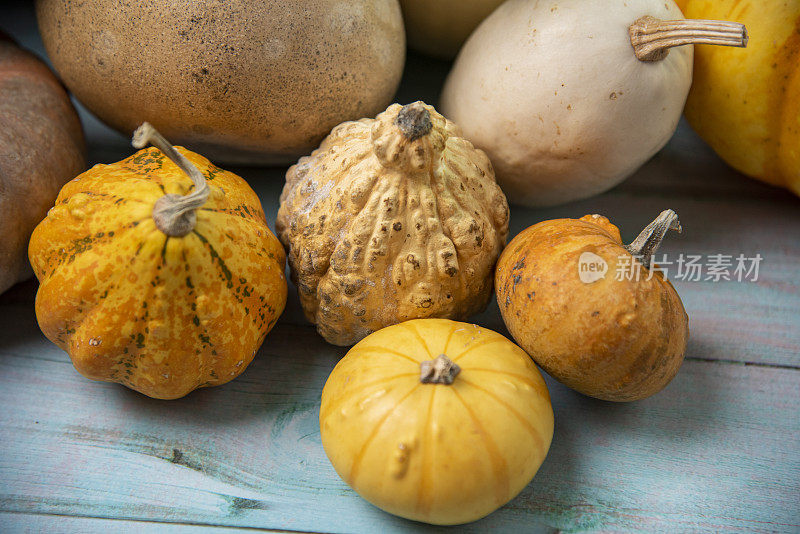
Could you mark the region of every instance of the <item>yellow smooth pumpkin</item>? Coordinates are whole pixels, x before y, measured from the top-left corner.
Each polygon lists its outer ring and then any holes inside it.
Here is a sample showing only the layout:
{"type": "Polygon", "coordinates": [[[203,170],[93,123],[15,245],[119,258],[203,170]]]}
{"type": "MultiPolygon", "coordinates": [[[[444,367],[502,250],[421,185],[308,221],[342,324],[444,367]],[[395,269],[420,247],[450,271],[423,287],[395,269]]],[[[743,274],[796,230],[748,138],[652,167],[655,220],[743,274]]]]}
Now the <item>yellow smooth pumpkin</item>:
{"type": "Polygon", "coordinates": [[[364,498],[385,511],[407,518],[434,524],[459,524],[479,519],[508,502],[531,481],[548,452],[553,432],[553,413],[546,384],[535,365],[524,351],[496,332],[475,325],[443,319],[418,319],[394,325],[372,333],[352,348],[336,366],[324,387],[320,412],[321,440],[327,455],[339,475],[364,498]]]}
{"type": "Polygon", "coordinates": [[[257,196],[243,179],[216,166],[200,155],[161,143],[158,148],[146,148],[115,164],[95,166],[64,185],[47,217],[35,228],[29,247],[29,258],[40,284],[36,299],[36,315],[43,334],[69,354],[78,372],[91,379],[118,382],[154,398],[170,399],[180,397],[199,387],[224,384],[244,371],[285,306],[287,288],[284,274],[285,254],[276,237],[270,232],[257,196]],[[195,208],[164,220],[164,209],[202,194],[195,208]],[[185,220],[190,226],[176,230],[173,222],[185,220]],[[191,180],[184,169],[197,173],[191,180]]]}
{"type": "Polygon", "coordinates": [[[747,26],[751,39],[746,51],[710,46],[695,46],[694,78],[684,113],[692,127],[728,164],[747,175],[769,183],[787,188],[800,196],[800,0],[764,2],[749,0],[676,0],[687,18],[714,18],[741,22],[747,26]]]}

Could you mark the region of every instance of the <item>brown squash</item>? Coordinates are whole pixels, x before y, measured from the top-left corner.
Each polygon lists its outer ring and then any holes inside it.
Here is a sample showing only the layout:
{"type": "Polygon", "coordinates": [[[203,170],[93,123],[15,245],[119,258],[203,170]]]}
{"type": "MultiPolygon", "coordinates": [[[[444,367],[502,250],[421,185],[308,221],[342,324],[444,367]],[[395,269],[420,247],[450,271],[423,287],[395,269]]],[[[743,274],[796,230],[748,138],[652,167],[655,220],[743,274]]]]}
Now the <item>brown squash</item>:
{"type": "Polygon", "coordinates": [[[85,144],[79,119],[63,87],[46,65],[30,53],[19,48],[0,31],[0,215],[0,293],[33,274],[27,259],[28,242],[32,231],[53,203],[60,188],[85,168],[85,144]]]}

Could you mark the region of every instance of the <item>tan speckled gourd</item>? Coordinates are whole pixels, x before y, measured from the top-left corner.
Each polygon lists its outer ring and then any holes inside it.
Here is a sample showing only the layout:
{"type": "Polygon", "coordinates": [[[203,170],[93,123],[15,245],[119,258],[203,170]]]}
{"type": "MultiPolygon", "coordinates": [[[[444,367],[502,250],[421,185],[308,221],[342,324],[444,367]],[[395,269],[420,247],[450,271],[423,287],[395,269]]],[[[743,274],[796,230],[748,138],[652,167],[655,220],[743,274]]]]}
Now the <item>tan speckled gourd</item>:
{"type": "Polygon", "coordinates": [[[489,158],[461,136],[458,127],[423,102],[402,106],[394,104],[376,118],[344,123],[335,128],[318,149],[289,169],[276,225],[280,239],[288,249],[291,269],[305,314],[327,341],[339,345],[351,345],[377,329],[411,319],[432,317],[463,319],[483,309],[491,296],[493,268],[508,236],[508,203],[496,183],[489,158]]]}
{"type": "Polygon", "coordinates": [[[209,0],[87,1],[36,0],[38,26],[49,57],[70,91],[103,122],[126,134],[147,119],[171,141],[219,162],[258,164],[289,164],[316,147],[332,128],[343,121],[376,114],[392,101],[404,68],[405,40],[401,9],[397,0],[267,0],[209,0]]]}

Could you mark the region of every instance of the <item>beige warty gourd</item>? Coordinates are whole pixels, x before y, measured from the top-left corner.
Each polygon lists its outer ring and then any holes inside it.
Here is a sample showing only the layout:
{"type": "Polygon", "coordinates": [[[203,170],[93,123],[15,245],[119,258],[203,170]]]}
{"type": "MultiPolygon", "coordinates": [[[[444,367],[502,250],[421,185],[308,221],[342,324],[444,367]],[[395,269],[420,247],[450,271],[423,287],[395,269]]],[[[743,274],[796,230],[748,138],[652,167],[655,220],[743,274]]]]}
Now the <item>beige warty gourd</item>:
{"type": "Polygon", "coordinates": [[[311,155],[302,158],[288,170],[276,226],[279,237],[288,250],[291,271],[305,314],[327,341],[339,345],[351,345],[375,330],[410,319],[432,317],[461,320],[484,309],[491,296],[494,265],[507,239],[509,215],[507,200],[495,182],[493,169],[485,153],[460,136],[460,129],[427,104],[417,102],[403,106],[395,103],[375,118],[343,123],[335,128],[311,155]]]}

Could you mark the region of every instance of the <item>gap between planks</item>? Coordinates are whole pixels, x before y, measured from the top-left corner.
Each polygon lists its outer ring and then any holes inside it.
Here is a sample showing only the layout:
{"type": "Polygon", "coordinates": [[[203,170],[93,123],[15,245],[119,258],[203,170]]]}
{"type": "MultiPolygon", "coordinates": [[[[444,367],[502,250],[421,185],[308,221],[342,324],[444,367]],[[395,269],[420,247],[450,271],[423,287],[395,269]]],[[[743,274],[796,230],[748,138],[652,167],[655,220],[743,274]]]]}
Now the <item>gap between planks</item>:
{"type": "MultiPolygon", "coordinates": [[[[685,356],[684,361],[707,363],[712,363],[730,365],[736,365],[748,367],[756,367],[777,369],[795,371],[800,371],[800,366],[796,365],[765,363],[727,359],[706,358],[691,356],[685,356]]],[[[5,356],[19,358],[25,358],[56,363],[69,364],[70,362],[64,353],[65,359],[55,358],[17,352],[0,349],[0,356],[5,356]]],[[[313,328],[306,325],[289,323],[282,324],[296,328],[313,328]]]]}
{"type": "MultiPolygon", "coordinates": [[[[756,367],[778,369],[796,371],[800,371],[800,365],[768,363],[717,358],[706,358],[694,356],[686,356],[683,361],[724,364],[729,365],[738,365],[748,367],[756,367]]],[[[18,352],[11,350],[11,351],[0,348],[0,356],[5,356],[21,358],[26,358],[57,363],[70,363],[64,351],[65,358],[62,359],[18,352]]],[[[311,329],[317,332],[313,325],[285,322],[280,325],[295,328],[311,329]]],[[[47,343],[50,341],[41,340],[47,343]]]]}
{"type": "Polygon", "coordinates": [[[800,366],[784,364],[777,364],[765,363],[742,361],[727,359],[701,358],[703,357],[686,356],[683,361],[690,361],[710,363],[717,363],[768,368],[800,371],[800,366]]]}
{"type": "Polygon", "coordinates": [[[131,522],[139,524],[168,525],[194,527],[203,527],[219,529],[255,531],[275,533],[296,534],[325,534],[318,531],[278,529],[250,526],[236,526],[199,522],[177,521],[159,521],[143,519],[132,517],[124,517],[96,516],[81,514],[71,514],[40,512],[31,512],[7,510],[0,510],[0,515],[4,514],[26,516],[37,516],[59,518],[70,518],[94,520],[108,521],[131,522]]]}

